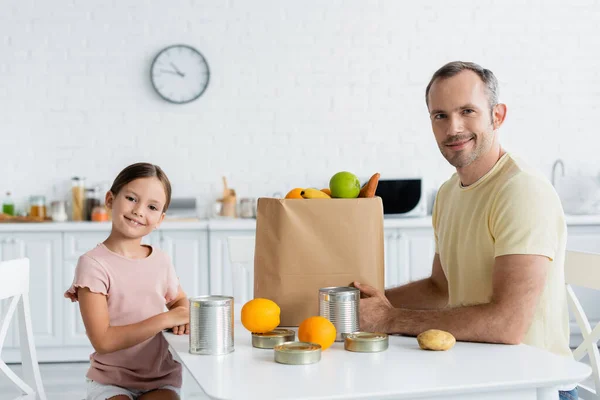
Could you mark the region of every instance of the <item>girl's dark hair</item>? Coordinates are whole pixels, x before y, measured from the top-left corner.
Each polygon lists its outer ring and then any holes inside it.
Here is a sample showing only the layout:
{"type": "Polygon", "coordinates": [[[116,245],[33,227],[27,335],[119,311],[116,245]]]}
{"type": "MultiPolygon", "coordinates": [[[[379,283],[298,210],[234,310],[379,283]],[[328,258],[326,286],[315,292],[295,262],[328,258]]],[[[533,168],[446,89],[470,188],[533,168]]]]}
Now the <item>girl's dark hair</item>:
{"type": "Polygon", "coordinates": [[[142,178],[154,177],[158,178],[163,185],[166,196],[166,201],[162,212],[166,212],[171,200],[171,185],[169,180],[165,173],[159,166],[143,162],[141,163],[136,163],[128,166],[121,171],[115,179],[110,189],[110,190],[115,197],[125,185],[137,179],[142,178]]]}

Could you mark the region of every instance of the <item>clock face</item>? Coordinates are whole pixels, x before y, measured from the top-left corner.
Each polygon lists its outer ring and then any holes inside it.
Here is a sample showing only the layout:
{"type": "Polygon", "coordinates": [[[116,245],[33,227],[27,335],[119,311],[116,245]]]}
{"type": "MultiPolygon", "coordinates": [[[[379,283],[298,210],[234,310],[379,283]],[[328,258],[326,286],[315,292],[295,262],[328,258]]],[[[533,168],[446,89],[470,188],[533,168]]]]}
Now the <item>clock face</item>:
{"type": "Polygon", "coordinates": [[[154,59],[150,71],[153,87],[162,98],[170,102],[179,104],[191,102],[199,97],[207,89],[210,74],[207,62],[200,52],[189,46],[185,45],[173,45],[162,50],[154,59]]]}

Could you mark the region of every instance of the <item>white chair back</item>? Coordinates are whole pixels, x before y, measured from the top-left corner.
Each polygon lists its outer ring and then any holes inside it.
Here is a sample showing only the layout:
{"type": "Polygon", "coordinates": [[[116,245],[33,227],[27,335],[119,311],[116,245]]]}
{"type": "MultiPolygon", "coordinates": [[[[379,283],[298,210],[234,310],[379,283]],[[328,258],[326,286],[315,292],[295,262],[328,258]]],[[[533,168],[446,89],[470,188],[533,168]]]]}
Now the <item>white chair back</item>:
{"type": "Polygon", "coordinates": [[[39,370],[34,342],[29,301],[29,259],[24,258],[15,260],[0,262],[0,300],[10,299],[8,309],[0,322],[0,356],[14,312],[18,310],[19,333],[21,358],[23,374],[23,380],[18,376],[0,359],[0,370],[22,393],[22,398],[34,398],[40,400],[46,399],[39,370]]]}
{"type": "Polygon", "coordinates": [[[231,276],[234,301],[234,320],[240,320],[241,316],[241,309],[244,304],[253,298],[254,272],[254,263],[255,237],[251,236],[242,236],[236,237],[228,237],[228,251],[231,264],[232,278],[231,276]]]}
{"type": "Polygon", "coordinates": [[[565,262],[565,278],[567,294],[567,298],[573,314],[580,329],[584,340],[573,352],[574,357],[578,362],[587,355],[593,372],[592,376],[595,388],[591,388],[581,383],[578,386],[579,397],[584,400],[600,400],[600,356],[597,343],[600,338],[600,322],[592,329],[588,319],[582,307],[571,286],[579,286],[592,289],[600,290],[600,254],[596,254],[581,252],[567,251],[565,262]]]}

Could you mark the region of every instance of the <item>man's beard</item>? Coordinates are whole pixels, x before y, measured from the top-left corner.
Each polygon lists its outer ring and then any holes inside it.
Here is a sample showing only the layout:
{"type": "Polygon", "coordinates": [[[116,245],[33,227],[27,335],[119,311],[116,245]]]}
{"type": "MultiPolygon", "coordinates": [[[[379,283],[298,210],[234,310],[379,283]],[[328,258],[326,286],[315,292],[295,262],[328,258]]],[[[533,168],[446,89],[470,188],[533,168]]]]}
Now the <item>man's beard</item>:
{"type": "MultiPolygon", "coordinates": [[[[439,147],[442,154],[451,165],[456,168],[463,168],[468,166],[476,160],[486,151],[489,146],[486,146],[486,133],[479,134],[471,133],[472,134],[454,136],[442,143],[439,147]],[[471,151],[463,150],[455,151],[446,147],[453,143],[463,142],[466,140],[473,140],[473,147],[471,151]]],[[[491,135],[490,137],[489,136],[491,142],[491,135]]]]}

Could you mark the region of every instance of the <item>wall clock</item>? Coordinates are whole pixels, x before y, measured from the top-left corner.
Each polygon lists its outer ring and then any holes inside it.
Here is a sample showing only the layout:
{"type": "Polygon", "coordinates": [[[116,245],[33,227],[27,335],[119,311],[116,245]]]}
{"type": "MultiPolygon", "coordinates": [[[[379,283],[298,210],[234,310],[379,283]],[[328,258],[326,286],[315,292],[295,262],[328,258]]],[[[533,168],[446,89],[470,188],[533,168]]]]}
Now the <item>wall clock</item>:
{"type": "Polygon", "coordinates": [[[189,103],[202,95],[208,86],[210,74],[207,62],[203,55],[197,50],[190,46],[181,44],[177,44],[165,48],[158,53],[151,64],[150,75],[152,84],[157,93],[164,99],[172,103],[179,104],[189,103]]]}

